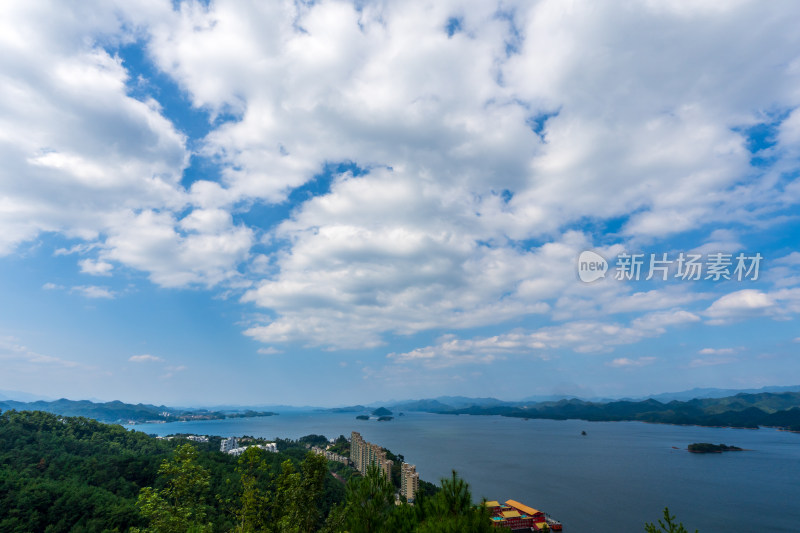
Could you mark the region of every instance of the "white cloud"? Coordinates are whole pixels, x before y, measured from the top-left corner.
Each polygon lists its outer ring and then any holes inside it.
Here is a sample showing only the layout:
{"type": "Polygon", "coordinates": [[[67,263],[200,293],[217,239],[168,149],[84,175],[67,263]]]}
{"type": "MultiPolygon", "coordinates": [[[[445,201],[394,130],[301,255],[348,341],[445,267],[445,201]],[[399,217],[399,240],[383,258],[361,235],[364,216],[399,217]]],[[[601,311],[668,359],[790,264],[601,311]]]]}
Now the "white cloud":
{"type": "MultiPolygon", "coordinates": [[[[0,156],[4,162],[0,175],[0,222],[4,229],[0,242],[0,253],[11,253],[18,243],[34,238],[42,231],[60,232],[71,238],[93,239],[104,230],[106,218],[120,208],[175,207],[185,202],[177,186],[187,159],[184,137],[162,116],[156,102],[142,102],[128,96],[125,84],[128,74],[119,60],[100,47],[100,43],[131,40],[132,19],[108,2],[86,2],[79,6],[54,3],[4,5],[0,25],[0,53],[5,80],[0,86],[0,132],[0,156]]],[[[140,14],[152,11],[153,5],[136,7],[140,14]]]]}
{"type": "Polygon", "coordinates": [[[644,311],[650,311],[659,309],[672,308],[692,303],[698,300],[711,298],[711,295],[693,291],[685,284],[669,286],[665,288],[632,293],[628,295],[622,295],[604,304],[603,309],[610,313],[618,313],[644,311]]]}
{"type": "Polygon", "coordinates": [[[763,279],[769,282],[777,288],[786,288],[800,286],[800,252],[793,252],[785,256],[777,258],[773,260],[769,260],[769,268],[764,272],[763,279]]]}
{"type": "Polygon", "coordinates": [[[162,379],[172,379],[175,375],[188,369],[188,367],[184,365],[179,365],[177,366],[170,366],[166,367],[167,372],[159,377],[162,379]]]}
{"type": "MultiPolygon", "coordinates": [[[[4,229],[0,242],[0,253],[10,253],[17,244],[45,231],[59,232],[68,237],[92,241],[56,251],[56,255],[100,249],[100,257],[79,260],[80,271],[92,275],[111,275],[114,261],[150,273],[153,282],[170,287],[196,283],[212,285],[234,276],[235,267],[245,258],[252,243],[252,229],[232,225],[230,212],[185,209],[191,198],[180,182],[189,157],[185,136],[162,115],[160,104],[151,99],[138,100],[130,96],[126,83],[130,75],[120,59],[103,48],[145,37],[151,24],[168,22],[175,15],[168,3],[160,2],[133,5],[91,1],[79,6],[54,3],[37,7],[4,6],[0,26],[0,54],[8,82],[0,85],[0,131],[15,132],[11,135],[0,133],[0,155],[4,162],[0,177],[0,222],[4,229]],[[174,213],[189,211],[182,219],[174,213]]],[[[83,292],[90,297],[107,297],[112,293],[90,288],[83,292]]]]}
{"type": "Polygon", "coordinates": [[[691,368],[697,368],[709,366],[715,366],[733,363],[737,359],[730,357],[708,357],[695,359],[689,362],[688,367],[691,368]]]}
{"type": "Polygon", "coordinates": [[[73,286],[70,291],[71,292],[80,294],[86,298],[95,299],[113,299],[116,297],[116,293],[109,288],[105,287],[90,285],[83,285],[81,286],[73,286]]]}
{"type": "Polygon", "coordinates": [[[98,261],[90,259],[86,259],[79,261],[81,272],[97,276],[109,276],[113,267],[111,264],[103,261],[98,261]]]}
{"type": "MultiPolygon", "coordinates": [[[[567,349],[580,353],[609,352],[616,346],[633,344],[647,338],[660,336],[666,332],[668,327],[701,321],[699,317],[685,311],[667,311],[650,313],[634,320],[627,326],[619,323],[592,321],[574,321],[554,326],[544,327],[534,331],[516,330],[505,334],[482,338],[460,339],[453,335],[444,335],[436,344],[403,353],[390,353],[387,357],[399,363],[420,363],[431,368],[493,361],[498,358],[511,355],[530,356],[547,359],[552,351],[567,349]]],[[[641,358],[642,362],[647,363],[649,358],[641,358]]]]}
{"type": "Polygon", "coordinates": [[[626,358],[616,358],[611,361],[606,363],[607,366],[618,368],[627,368],[647,366],[655,362],[658,358],[650,356],[645,356],[634,359],[626,358]]]}
{"type": "Polygon", "coordinates": [[[4,368],[9,372],[17,368],[25,368],[28,372],[32,367],[44,366],[58,368],[88,368],[77,362],[38,353],[21,344],[17,338],[5,336],[7,337],[0,337],[0,360],[4,362],[4,368]]]}
{"type": "Polygon", "coordinates": [[[720,319],[731,318],[753,314],[762,314],[764,310],[772,308],[775,303],[774,299],[769,295],[761,291],[753,289],[745,289],[724,295],[717,300],[707,309],[706,314],[715,319],[720,319]]]}
{"type": "Polygon", "coordinates": [[[736,351],[732,348],[705,348],[698,351],[698,354],[703,355],[722,355],[731,354],[736,351]]]}
{"type": "MultiPolygon", "coordinates": [[[[272,309],[278,316],[270,323],[251,326],[246,333],[265,342],[300,341],[337,347],[379,346],[383,333],[410,333],[435,327],[467,327],[552,310],[558,320],[588,313],[597,307],[597,301],[563,291],[575,282],[563,263],[541,261],[547,245],[526,254],[512,247],[510,239],[550,236],[554,247],[569,239],[558,234],[569,223],[587,217],[615,217],[635,212],[624,233],[635,236],[663,236],[717,220],[732,219],[745,207],[741,196],[728,191],[751,177],[743,136],[732,128],[742,123],[753,123],[761,117],[742,113],[740,101],[751,99],[764,107],[778,101],[793,101],[793,75],[787,71],[763,71],[763,53],[776,53],[770,37],[743,48],[734,28],[747,28],[755,5],[667,16],[655,6],[606,6],[601,14],[585,9],[567,13],[562,5],[552,1],[514,11],[522,42],[518,55],[505,56],[505,45],[513,37],[506,22],[491,18],[492,10],[472,11],[463,24],[470,29],[449,40],[442,29],[452,8],[408,3],[403,10],[371,6],[359,12],[346,5],[319,5],[271,15],[269,37],[254,37],[253,20],[262,15],[220,2],[210,9],[184,9],[179,28],[156,33],[156,43],[193,43],[187,47],[157,46],[160,63],[183,81],[198,105],[243,109],[242,121],[227,123],[208,138],[207,150],[226,158],[230,169],[225,182],[227,189],[275,201],[309,178],[323,161],[351,160],[373,169],[367,177],[340,176],[331,186],[331,194],[309,200],[275,232],[275,239],[289,244],[286,253],[277,257],[278,272],[247,293],[244,300],[272,309]],[[687,53],[701,45],[711,54],[702,58],[692,51],[688,69],[709,84],[701,90],[694,75],[687,74],[685,57],[660,43],[678,32],[687,53]],[[731,88],[730,75],[740,78],[741,62],[729,63],[731,50],[738,50],[747,65],[767,77],[731,88]],[[246,70],[252,57],[266,57],[246,80],[231,71],[234,67],[221,59],[235,47],[239,67],[246,70]],[[525,127],[525,119],[542,112],[560,111],[545,122],[544,141],[525,127]],[[615,73],[600,67],[587,50],[605,49],[615,73]],[[609,45],[622,27],[635,44],[625,43],[625,51],[609,45]],[[337,30],[321,23],[322,15],[338,21],[337,30]],[[496,194],[502,188],[514,192],[508,199],[496,194]],[[667,68],[653,71],[654,58],[667,68]],[[777,84],[760,91],[766,78],[777,84]],[[323,50],[327,61],[307,50],[323,50]],[[284,79],[281,88],[268,80],[284,79]],[[209,49],[211,60],[197,51],[209,49]],[[686,24],[686,15],[701,26],[686,24]]],[[[607,305],[614,312],[668,309],[707,297],[679,288],[630,295],[607,305]]],[[[714,231],[706,247],[735,250],[736,234],[714,231]]],[[[790,29],[779,16],[763,22],[785,36],[790,29]]],[[[786,57],[795,57],[791,48],[780,48],[786,57]]]]}
{"type": "Polygon", "coordinates": [[[257,353],[264,355],[272,355],[276,354],[283,353],[283,351],[271,346],[270,346],[263,348],[258,348],[257,353]]]}
{"type": "Polygon", "coordinates": [[[704,315],[709,318],[708,323],[714,325],[721,325],[749,318],[765,316],[777,319],[788,319],[792,316],[800,313],[800,288],[781,288],[773,291],[766,292],[755,289],[746,289],[726,294],[715,301],[705,310],[704,315]]]}
{"type": "Polygon", "coordinates": [[[170,287],[179,287],[191,284],[214,285],[237,276],[236,265],[247,258],[253,241],[253,231],[245,226],[234,226],[229,213],[215,212],[210,215],[202,211],[194,211],[178,222],[172,214],[144,211],[137,214],[129,212],[119,214],[109,229],[109,234],[100,257],[117,261],[149,273],[152,280],[159,285],[170,287]],[[176,231],[176,225],[181,226],[184,231],[176,231]]]}
{"type": "Polygon", "coordinates": [[[303,341],[312,344],[340,347],[380,346],[385,331],[407,334],[437,327],[466,328],[489,323],[498,323],[517,316],[546,313],[550,306],[543,299],[555,297],[560,289],[574,283],[573,260],[584,240],[580,234],[568,234],[562,242],[548,244],[529,252],[498,246],[481,246],[458,228],[458,220],[464,218],[456,211],[433,200],[424,202],[417,196],[411,180],[388,171],[364,178],[348,179],[336,184],[333,194],[309,202],[295,218],[279,227],[278,236],[294,243],[291,252],[278,256],[279,274],[246,293],[243,300],[279,311],[280,316],[269,324],[252,326],[246,333],[265,342],[303,341]],[[360,221],[350,206],[362,205],[372,213],[360,221]],[[383,181],[395,182],[391,187],[383,181]]]}
{"type": "Polygon", "coordinates": [[[59,290],[64,288],[63,286],[50,282],[46,282],[42,287],[43,290],[59,290]]]}
{"type": "Polygon", "coordinates": [[[137,363],[152,362],[164,362],[164,360],[160,357],[148,354],[144,354],[140,355],[136,355],[129,357],[129,361],[137,363]]]}
{"type": "MultiPolygon", "coordinates": [[[[800,159],[799,37],[792,16],[794,4],[747,2],[710,4],[516,2],[463,5],[459,3],[250,3],[220,0],[213,2],[80,3],[5,3],[0,18],[0,160],[0,254],[47,231],[81,242],[55,252],[78,254],[81,272],[106,276],[133,267],[162,287],[207,286],[245,292],[242,300],[268,309],[269,321],[252,323],[245,333],[267,343],[296,342],[337,349],[381,346],[390,334],[462,330],[540,315],[564,323],[523,335],[521,348],[540,343],[582,351],[599,351],[662,333],[672,325],[699,320],[687,307],[709,297],[688,286],[644,290],[612,281],[584,287],[575,280],[574,259],[582,249],[597,248],[590,228],[611,219],[626,221],[607,250],[731,222],[768,227],[776,210],[800,201],[800,180],[787,177],[800,159]],[[154,62],[184,90],[196,108],[227,117],[190,145],[222,166],[221,176],[205,176],[184,189],[189,142],[152,98],[130,96],[128,65],[102,47],[142,40],[154,62]],[[368,173],[335,175],[329,192],[296,202],[288,219],[274,227],[255,228],[233,216],[255,205],[282,203],[293,190],[339,162],[351,162],[368,173]],[[752,167],[743,128],[765,122],[773,110],[795,109],[778,127],[769,170],[752,167]],[[454,12],[462,16],[463,31],[449,37],[443,27],[454,12]],[[627,326],[608,313],[646,313],[627,326]],[[258,242],[271,251],[251,251],[258,242]]],[[[779,290],[740,291],[716,299],[703,315],[715,324],[762,314],[786,318],[800,306],[791,281],[779,290]]],[[[740,246],[738,233],[715,230],[701,249],[734,250],[740,246]]],[[[482,357],[490,355],[482,346],[456,343],[435,353],[482,357]]],[[[89,297],[114,297],[111,289],[81,285],[72,289],[89,297]]]]}
{"type": "Polygon", "coordinates": [[[656,5],[605,5],[603,9],[569,10],[557,1],[511,7],[518,36],[507,19],[496,17],[496,5],[472,6],[463,22],[468,31],[449,38],[442,29],[455,8],[446,4],[367,5],[358,10],[347,4],[244,6],[240,3],[220,1],[209,7],[184,3],[178,24],[156,26],[151,49],[161,66],[178,78],[199,106],[243,112],[241,121],[226,124],[208,137],[207,150],[227,160],[226,184],[237,194],[279,200],[292,187],[309,180],[324,161],[353,160],[362,165],[419,163],[441,182],[457,179],[478,194],[507,187],[517,193],[505,211],[488,214],[515,236],[543,234],[574,218],[619,216],[646,207],[630,222],[628,232],[669,233],[696,226],[702,217],[731,216],[730,210],[711,210],[717,203],[739,201],[719,193],[743,179],[749,163],[740,135],[731,127],[760,117],[741,113],[743,99],[758,109],[793,100],[794,73],[765,67],[764,54],[794,59],[794,49],[779,40],[792,32],[788,20],[749,2],[721,10],[666,15],[656,5]],[[561,110],[545,125],[546,147],[524,122],[530,115],[561,110]],[[746,44],[737,36],[751,27],[754,16],[770,29],[746,44]],[[745,76],[746,83],[730,85],[730,77],[739,75],[744,64],[757,76],[745,76]],[[518,54],[507,56],[506,47],[511,41],[519,44],[518,54]],[[590,50],[605,49],[605,61],[598,62],[590,50]],[[665,38],[672,42],[680,34],[679,46],[662,46],[665,38]],[[622,33],[629,39],[624,43],[612,37],[622,33]],[[609,111],[597,117],[597,108],[609,111]]]}

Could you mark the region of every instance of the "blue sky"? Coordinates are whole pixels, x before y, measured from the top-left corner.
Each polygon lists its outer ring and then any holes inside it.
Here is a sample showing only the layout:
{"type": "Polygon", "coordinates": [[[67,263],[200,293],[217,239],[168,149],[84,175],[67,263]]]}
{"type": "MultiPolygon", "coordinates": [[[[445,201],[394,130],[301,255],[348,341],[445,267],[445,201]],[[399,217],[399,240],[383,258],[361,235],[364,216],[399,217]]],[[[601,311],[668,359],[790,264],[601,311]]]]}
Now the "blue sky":
{"type": "Polygon", "coordinates": [[[635,396],[700,387],[746,388],[799,384],[800,242],[800,8],[793,2],[372,2],[139,1],[15,2],[0,6],[0,292],[0,388],[47,396],[173,404],[343,404],[455,394],[516,399],[532,395],[635,396]],[[587,283],[578,276],[578,256],[590,249],[609,264],[604,277],[587,283]],[[641,279],[620,279],[620,254],[643,254],[641,279]],[[676,261],[681,255],[698,257],[700,280],[682,279],[676,261]],[[668,259],[666,277],[646,280],[650,258],[668,259]],[[737,256],[750,266],[759,253],[758,268],[737,279],[737,256]],[[716,256],[724,277],[706,279],[716,256]]]}

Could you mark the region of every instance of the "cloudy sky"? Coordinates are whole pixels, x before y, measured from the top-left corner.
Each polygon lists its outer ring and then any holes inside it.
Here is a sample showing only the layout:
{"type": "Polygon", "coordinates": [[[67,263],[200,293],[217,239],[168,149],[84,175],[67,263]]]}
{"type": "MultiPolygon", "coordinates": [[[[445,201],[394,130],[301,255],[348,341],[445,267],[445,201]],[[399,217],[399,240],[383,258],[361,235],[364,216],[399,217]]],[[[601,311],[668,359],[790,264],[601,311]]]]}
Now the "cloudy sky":
{"type": "Polygon", "coordinates": [[[0,388],[46,396],[171,403],[283,403],[329,405],[454,394],[517,399],[533,395],[625,396],[706,387],[746,388],[800,383],[800,25],[800,5],[790,1],[321,1],[48,1],[0,2],[0,388]],[[604,276],[588,283],[589,264],[579,273],[579,255],[588,249],[604,276]]]}

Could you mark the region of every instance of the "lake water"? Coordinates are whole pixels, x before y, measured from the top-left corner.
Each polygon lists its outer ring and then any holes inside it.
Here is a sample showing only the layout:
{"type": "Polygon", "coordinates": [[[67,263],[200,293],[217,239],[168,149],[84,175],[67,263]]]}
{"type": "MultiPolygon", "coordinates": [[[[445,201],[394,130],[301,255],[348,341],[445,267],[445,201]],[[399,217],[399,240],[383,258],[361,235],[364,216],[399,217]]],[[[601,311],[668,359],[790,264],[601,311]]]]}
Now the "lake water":
{"type": "Polygon", "coordinates": [[[502,501],[514,499],[544,511],[563,522],[566,533],[643,532],[643,523],[659,519],[665,505],[691,530],[699,529],[701,533],[725,533],[755,530],[794,533],[800,531],[800,435],[767,429],[754,430],[673,426],[627,422],[603,422],[531,420],[493,416],[463,416],[410,413],[389,422],[355,420],[355,414],[308,412],[258,418],[136,425],[134,429],[160,435],[179,433],[294,438],[310,434],[322,434],[332,438],[358,430],[366,440],[380,445],[414,463],[421,478],[436,483],[454,469],[470,484],[474,497],[502,501]],[[690,454],[684,449],[692,442],[726,443],[750,450],[717,454],[690,454]]]}

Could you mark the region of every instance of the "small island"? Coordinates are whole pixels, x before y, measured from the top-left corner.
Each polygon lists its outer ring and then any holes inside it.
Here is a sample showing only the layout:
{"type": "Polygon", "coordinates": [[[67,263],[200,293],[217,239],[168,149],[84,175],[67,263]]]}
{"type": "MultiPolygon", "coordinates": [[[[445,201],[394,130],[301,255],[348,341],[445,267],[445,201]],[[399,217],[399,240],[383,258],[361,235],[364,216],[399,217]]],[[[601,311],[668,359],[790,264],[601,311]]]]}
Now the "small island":
{"type": "Polygon", "coordinates": [[[720,453],[728,451],[742,451],[743,449],[739,447],[722,444],[717,445],[709,443],[693,443],[688,446],[688,451],[692,453],[720,453]]]}
{"type": "MultiPolygon", "coordinates": [[[[377,419],[377,421],[389,421],[393,420],[392,411],[391,411],[384,407],[380,407],[372,411],[371,415],[377,419]]],[[[356,416],[356,419],[361,420],[370,420],[372,416],[363,414],[356,416]]]]}

